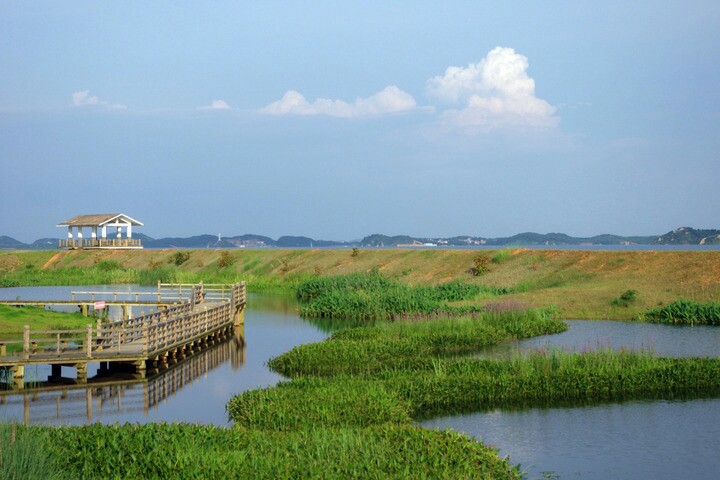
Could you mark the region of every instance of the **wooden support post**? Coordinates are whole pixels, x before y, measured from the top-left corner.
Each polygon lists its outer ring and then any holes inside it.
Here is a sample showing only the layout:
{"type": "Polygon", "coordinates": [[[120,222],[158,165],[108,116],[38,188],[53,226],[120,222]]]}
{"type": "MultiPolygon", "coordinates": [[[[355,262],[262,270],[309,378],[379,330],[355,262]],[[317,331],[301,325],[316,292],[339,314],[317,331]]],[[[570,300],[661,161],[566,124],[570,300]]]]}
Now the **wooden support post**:
{"type": "Polygon", "coordinates": [[[30,396],[29,394],[25,394],[23,400],[23,406],[24,404],[23,413],[23,417],[24,425],[29,426],[30,424],[30,396]]]}
{"type": "Polygon", "coordinates": [[[24,375],[25,365],[16,365],[13,369],[13,380],[16,388],[21,389],[24,387],[24,375]]]}
{"type": "Polygon", "coordinates": [[[134,367],[135,365],[136,372],[140,377],[141,378],[145,378],[146,376],[146,361],[144,360],[140,360],[135,362],[134,363],[134,367]]]}
{"type": "Polygon", "coordinates": [[[86,410],[87,418],[88,422],[92,421],[92,389],[87,387],[86,392],[86,410]]]}
{"type": "Polygon", "coordinates": [[[30,350],[30,329],[29,325],[25,325],[24,327],[23,340],[23,356],[24,360],[29,358],[30,350]]]}
{"type": "Polygon", "coordinates": [[[241,325],[244,325],[244,305],[237,305],[235,308],[235,312],[233,317],[234,325],[237,327],[241,325]]]}
{"type": "Polygon", "coordinates": [[[5,357],[6,355],[6,344],[4,343],[0,343],[0,356],[5,357]]]}
{"type": "Polygon", "coordinates": [[[96,341],[96,350],[101,352],[102,348],[102,342],[103,340],[101,334],[102,329],[101,326],[102,324],[100,319],[98,318],[97,322],[96,341]]]}
{"type": "Polygon", "coordinates": [[[85,343],[86,357],[91,358],[92,356],[92,324],[87,324],[86,329],[86,339],[85,343]]]}
{"type": "Polygon", "coordinates": [[[77,372],[77,382],[81,384],[83,384],[87,383],[87,363],[82,362],[84,363],[79,363],[75,365],[77,372]]]}
{"type": "Polygon", "coordinates": [[[82,315],[86,317],[89,316],[89,306],[86,304],[82,304],[80,305],[79,305],[82,315]]]}
{"type": "Polygon", "coordinates": [[[141,327],[142,345],[142,352],[145,357],[148,351],[149,338],[148,329],[148,321],[143,318],[141,327]]]}

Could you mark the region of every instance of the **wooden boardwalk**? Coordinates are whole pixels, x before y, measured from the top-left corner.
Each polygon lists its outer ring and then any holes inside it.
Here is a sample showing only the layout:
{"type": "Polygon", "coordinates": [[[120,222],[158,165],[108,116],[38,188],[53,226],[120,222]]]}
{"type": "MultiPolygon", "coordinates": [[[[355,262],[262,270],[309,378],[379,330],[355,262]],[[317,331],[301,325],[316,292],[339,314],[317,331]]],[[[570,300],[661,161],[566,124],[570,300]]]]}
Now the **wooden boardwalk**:
{"type": "Polygon", "coordinates": [[[243,326],[236,326],[234,332],[223,338],[216,344],[198,352],[165,370],[155,371],[148,369],[146,378],[124,372],[120,376],[111,370],[98,370],[97,375],[83,384],[51,381],[33,382],[33,387],[20,390],[0,391],[0,407],[22,408],[24,425],[33,423],[46,424],[59,420],[70,421],[80,419],[88,422],[119,413],[141,413],[146,416],[162,402],[218,367],[228,362],[234,371],[245,365],[245,344],[243,326]]]}
{"type": "Polygon", "coordinates": [[[16,388],[24,388],[24,368],[29,365],[45,364],[53,366],[51,378],[60,378],[61,366],[76,367],[78,384],[87,380],[87,364],[91,362],[107,362],[130,364],[142,378],[148,369],[161,370],[212,343],[218,338],[227,335],[235,326],[244,323],[244,310],[246,302],[246,291],[244,282],[233,285],[195,285],[190,289],[185,285],[173,285],[179,292],[184,286],[187,298],[179,294],[177,304],[170,306],[166,303],[161,304],[164,308],[137,317],[104,323],[98,320],[96,325],[89,324],[83,330],[55,330],[33,331],[26,324],[21,339],[0,339],[0,368],[4,367],[6,382],[11,371],[13,382],[16,388]],[[10,346],[22,344],[22,350],[12,353],[10,346]]]}

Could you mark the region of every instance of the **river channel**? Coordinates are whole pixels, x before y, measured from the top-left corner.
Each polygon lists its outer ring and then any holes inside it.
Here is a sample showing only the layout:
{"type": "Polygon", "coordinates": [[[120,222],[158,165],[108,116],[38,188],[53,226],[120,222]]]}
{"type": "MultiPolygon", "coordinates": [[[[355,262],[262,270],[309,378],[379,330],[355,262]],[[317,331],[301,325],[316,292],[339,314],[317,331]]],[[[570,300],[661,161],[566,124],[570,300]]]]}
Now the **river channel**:
{"type": "MultiPolygon", "coordinates": [[[[678,478],[715,479],[720,477],[720,457],[716,452],[720,439],[720,399],[714,398],[640,401],[513,410],[497,410],[431,419],[420,424],[428,428],[449,428],[465,433],[499,449],[501,456],[509,455],[512,462],[521,464],[529,479],[543,478],[620,479],[642,478],[671,479],[678,478]]],[[[273,385],[283,378],[267,369],[267,360],[300,344],[319,341],[329,336],[324,329],[299,318],[295,302],[290,298],[250,294],[245,317],[244,343],[232,339],[198,354],[160,375],[141,381],[129,378],[117,378],[111,383],[78,387],[66,386],[42,391],[0,392],[0,421],[15,420],[31,424],[76,425],[97,422],[188,422],[229,426],[224,407],[232,395],[246,390],[273,385]]],[[[711,327],[681,327],[596,321],[570,321],[568,332],[499,346],[480,352],[481,356],[508,356],[534,349],[561,348],[580,350],[603,348],[652,349],[656,354],[666,356],[720,356],[720,329],[711,327]]],[[[72,290],[155,291],[153,287],[134,286],[0,288],[0,299],[68,299],[72,290]]],[[[34,377],[43,381],[50,372],[38,367],[34,377]]]]}

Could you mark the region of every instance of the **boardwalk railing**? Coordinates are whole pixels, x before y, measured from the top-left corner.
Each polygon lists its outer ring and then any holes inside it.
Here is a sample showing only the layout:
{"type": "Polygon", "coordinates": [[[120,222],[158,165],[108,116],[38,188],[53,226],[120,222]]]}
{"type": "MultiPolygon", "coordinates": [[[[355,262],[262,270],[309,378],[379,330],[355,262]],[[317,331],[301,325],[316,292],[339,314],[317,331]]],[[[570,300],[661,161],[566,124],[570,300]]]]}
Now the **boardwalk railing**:
{"type": "MultiPolygon", "coordinates": [[[[129,319],[102,323],[98,320],[97,325],[88,324],[85,329],[31,331],[27,324],[23,331],[0,340],[0,365],[3,358],[30,360],[55,360],[66,357],[106,360],[113,356],[147,358],[169,349],[191,342],[208,333],[233,323],[235,310],[245,305],[246,300],[245,283],[230,285],[208,285],[201,284],[184,286],[189,298],[180,304],[129,319]],[[22,344],[22,352],[8,352],[8,346],[22,344]]],[[[177,286],[176,291],[183,287],[177,286]]]]}
{"type": "Polygon", "coordinates": [[[58,248],[142,248],[141,239],[125,238],[117,238],[113,239],[103,238],[97,238],[93,239],[60,239],[58,248]]]}

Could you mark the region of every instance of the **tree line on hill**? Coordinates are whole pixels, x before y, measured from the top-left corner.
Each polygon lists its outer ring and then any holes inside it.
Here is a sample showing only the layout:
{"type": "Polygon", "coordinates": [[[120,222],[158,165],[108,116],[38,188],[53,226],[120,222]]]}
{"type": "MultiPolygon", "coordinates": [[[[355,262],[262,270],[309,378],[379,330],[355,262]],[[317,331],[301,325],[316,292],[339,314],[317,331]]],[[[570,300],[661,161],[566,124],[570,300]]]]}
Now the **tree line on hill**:
{"type": "MultiPolygon", "coordinates": [[[[275,240],[266,236],[252,234],[224,237],[213,235],[203,235],[187,237],[169,237],[157,239],[137,233],[133,236],[140,239],[144,247],[161,249],[172,248],[194,249],[201,248],[261,248],[266,247],[283,248],[384,247],[431,246],[462,247],[467,246],[495,246],[499,247],[514,246],[631,245],[720,245],[720,230],[712,229],[696,229],[688,227],[681,227],[663,235],[649,236],[622,236],[606,234],[589,237],[574,237],[561,233],[553,233],[541,234],[529,232],[506,237],[493,238],[466,236],[423,238],[404,235],[390,236],[379,234],[369,235],[358,241],[338,241],[318,240],[303,236],[282,236],[275,240]]],[[[0,249],[55,249],[58,245],[58,238],[43,238],[27,244],[8,236],[0,236],[0,249]]]]}

